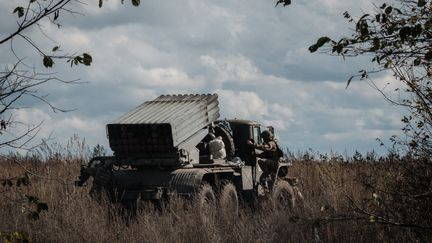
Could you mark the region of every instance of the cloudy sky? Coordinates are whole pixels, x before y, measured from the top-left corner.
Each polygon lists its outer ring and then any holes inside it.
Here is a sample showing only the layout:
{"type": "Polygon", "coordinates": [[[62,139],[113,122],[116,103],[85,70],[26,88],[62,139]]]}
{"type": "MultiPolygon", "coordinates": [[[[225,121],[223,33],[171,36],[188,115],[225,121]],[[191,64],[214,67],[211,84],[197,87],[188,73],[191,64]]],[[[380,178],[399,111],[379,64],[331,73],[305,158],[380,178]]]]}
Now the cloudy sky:
{"type": "MultiPolygon", "coordinates": [[[[45,125],[39,135],[40,139],[51,134],[55,141],[62,143],[76,133],[91,145],[100,144],[107,146],[105,124],[138,105],[162,94],[193,93],[218,93],[222,118],[240,118],[256,120],[265,125],[274,125],[280,144],[294,151],[311,149],[322,152],[336,151],[349,154],[357,150],[364,152],[374,150],[383,151],[374,139],[379,138],[386,139],[392,135],[400,133],[402,111],[386,102],[380,94],[365,82],[355,81],[345,90],[347,79],[361,69],[369,66],[369,57],[349,60],[323,54],[310,54],[308,48],[319,36],[326,35],[336,38],[349,34],[350,27],[341,14],[347,10],[354,16],[360,16],[374,8],[370,1],[340,0],[293,1],[292,6],[275,8],[275,1],[251,0],[175,0],[165,1],[143,0],[139,8],[132,7],[128,0],[123,6],[119,0],[106,0],[102,9],[97,7],[97,0],[75,5],[70,6],[85,15],[72,16],[64,14],[59,17],[63,26],[59,29],[44,20],[39,27],[25,31],[41,48],[48,51],[59,44],[62,53],[76,53],[89,52],[93,57],[92,67],[71,67],[61,61],[57,61],[52,71],[65,80],[79,79],[87,83],[78,85],[65,85],[53,84],[42,86],[41,93],[50,95],[48,99],[54,104],[62,108],[76,110],[65,113],[54,113],[44,104],[26,98],[21,103],[34,108],[21,110],[16,113],[16,119],[32,125],[43,119],[45,125]]],[[[13,32],[17,25],[16,18],[12,13],[18,1],[0,0],[0,38],[13,32]]],[[[41,67],[41,58],[25,43],[16,38],[14,45],[18,55],[37,68],[41,67]]],[[[395,85],[391,75],[383,74],[374,77],[375,84],[390,91],[395,85]]],[[[3,67],[14,62],[9,45],[1,45],[0,50],[0,63],[3,67]]]]}

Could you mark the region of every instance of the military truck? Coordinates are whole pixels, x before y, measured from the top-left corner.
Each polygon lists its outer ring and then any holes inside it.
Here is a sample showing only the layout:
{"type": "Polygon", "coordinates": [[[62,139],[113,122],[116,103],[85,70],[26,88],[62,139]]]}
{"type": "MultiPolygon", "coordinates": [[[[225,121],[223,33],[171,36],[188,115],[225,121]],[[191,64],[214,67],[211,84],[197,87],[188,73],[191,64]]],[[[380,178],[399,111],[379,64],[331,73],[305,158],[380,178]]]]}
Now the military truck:
{"type": "Polygon", "coordinates": [[[111,201],[126,203],[139,200],[152,201],[168,200],[173,195],[196,199],[202,207],[222,207],[238,209],[239,202],[250,203],[257,201],[261,197],[273,197],[274,201],[291,208],[295,206],[301,195],[295,186],[295,179],[288,177],[289,163],[282,158],[277,169],[272,174],[272,179],[266,186],[259,182],[261,171],[257,163],[256,150],[248,145],[247,141],[252,139],[256,143],[260,143],[262,126],[255,121],[237,119],[219,120],[219,106],[217,94],[204,94],[202,95],[162,95],[155,99],[144,103],[107,125],[107,136],[114,156],[98,157],[92,158],[87,165],[82,167],[77,186],[83,186],[89,177],[93,177],[90,193],[97,196],[106,191],[111,201]]]}

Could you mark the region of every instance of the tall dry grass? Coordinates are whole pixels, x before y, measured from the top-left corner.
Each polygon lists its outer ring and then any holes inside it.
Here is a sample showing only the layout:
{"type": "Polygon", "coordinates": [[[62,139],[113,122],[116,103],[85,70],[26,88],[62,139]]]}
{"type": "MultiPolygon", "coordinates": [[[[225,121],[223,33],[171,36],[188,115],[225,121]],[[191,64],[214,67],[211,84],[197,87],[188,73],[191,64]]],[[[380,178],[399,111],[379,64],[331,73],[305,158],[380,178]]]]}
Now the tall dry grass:
{"type": "Polygon", "coordinates": [[[431,239],[430,231],[409,227],[400,227],[384,223],[358,211],[356,204],[364,206],[373,213],[379,209],[374,206],[378,199],[377,192],[367,184],[372,178],[375,186],[388,184],[399,168],[394,161],[387,160],[381,161],[373,160],[347,161],[339,156],[324,157],[304,156],[294,156],[289,158],[294,162],[289,175],[299,178],[299,187],[304,197],[304,207],[291,212],[273,210],[266,201],[252,208],[248,207],[241,208],[239,214],[231,218],[217,217],[214,221],[203,222],[192,204],[180,199],[174,199],[161,211],[153,209],[151,205],[139,205],[135,212],[126,213],[118,206],[103,202],[97,202],[88,196],[89,187],[77,188],[73,186],[73,181],[78,177],[80,165],[84,160],[56,157],[40,159],[11,155],[0,158],[0,178],[10,178],[22,176],[25,167],[36,175],[31,175],[31,185],[18,187],[1,187],[0,199],[0,232],[26,231],[33,242],[377,242],[396,242],[427,241],[431,239]],[[48,205],[48,211],[42,211],[38,220],[27,219],[27,213],[32,206],[23,198],[23,194],[36,196],[48,205]]]}

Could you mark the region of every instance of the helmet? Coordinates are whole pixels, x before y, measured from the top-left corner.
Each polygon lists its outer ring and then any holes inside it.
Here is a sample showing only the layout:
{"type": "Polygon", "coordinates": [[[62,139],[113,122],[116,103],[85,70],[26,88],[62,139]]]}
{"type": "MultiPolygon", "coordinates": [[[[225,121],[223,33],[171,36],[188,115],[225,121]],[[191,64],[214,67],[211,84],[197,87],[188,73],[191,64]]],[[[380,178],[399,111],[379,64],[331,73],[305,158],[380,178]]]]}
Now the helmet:
{"type": "Polygon", "coordinates": [[[214,133],[211,132],[207,134],[207,138],[209,142],[210,141],[216,139],[216,137],[214,133]]]}
{"type": "Polygon", "coordinates": [[[264,141],[269,141],[273,140],[273,134],[268,130],[263,130],[265,131],[261,132],[261,137],[262,137],[264,141]]]}

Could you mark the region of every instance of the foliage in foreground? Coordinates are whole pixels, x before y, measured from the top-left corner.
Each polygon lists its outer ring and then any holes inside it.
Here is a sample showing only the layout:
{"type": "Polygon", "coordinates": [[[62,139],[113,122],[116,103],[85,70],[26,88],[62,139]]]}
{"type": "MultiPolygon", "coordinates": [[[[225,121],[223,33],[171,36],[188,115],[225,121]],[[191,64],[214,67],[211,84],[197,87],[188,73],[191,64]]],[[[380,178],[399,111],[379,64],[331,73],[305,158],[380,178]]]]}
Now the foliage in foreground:
{"type": "Polygon", "coordinates": [[[109,242],[116,241],[139,242],[305,242],[352,241],[359,242],[382,241],[428,241],[432,239],[431,223],[432,216],[427,209],[431,207],[430,178],[430,167],[419,167],[422,162],[391,156],[384,158],[377,158],[373,155],[363,157],[358,154],[348,161],[340,156],[316,156],[307,153],[291,157],[293,164],[290,174],[299,178],[299,186],[305,198],[304,206],[291,212],[273,210],[268,202],[263,202],[252,207],[243,207],[235,217],[222,217],[203,223],[193,204],[177,199],[166,205],[163,211],[154,210],[152,206],[142,205],[132,213],[128,214],[118,206],[102,202],[98,203],[88,196],[88,190],[71,186],[79,173],[80,160],[66,160],[51,158],[41,162],[36,158],[23,158],[19,156],[6,156],[1,159],[0,178],[13,178],[23,174],[21,165],[31,170],[30,185],[22,187],[3,187],[1,196],[9,199],[0,201],[0,231],[5,233],[22,232],[33,242],[109,242]],[[38,220],[28,219],[28,213],[32,206],[21,199],[24,194],[37,196],[41,202],[46,202],[48,211],[41,211],[38,220]],[[410,173],[416,173],[415,181],[411,179],[410,173]]]}

